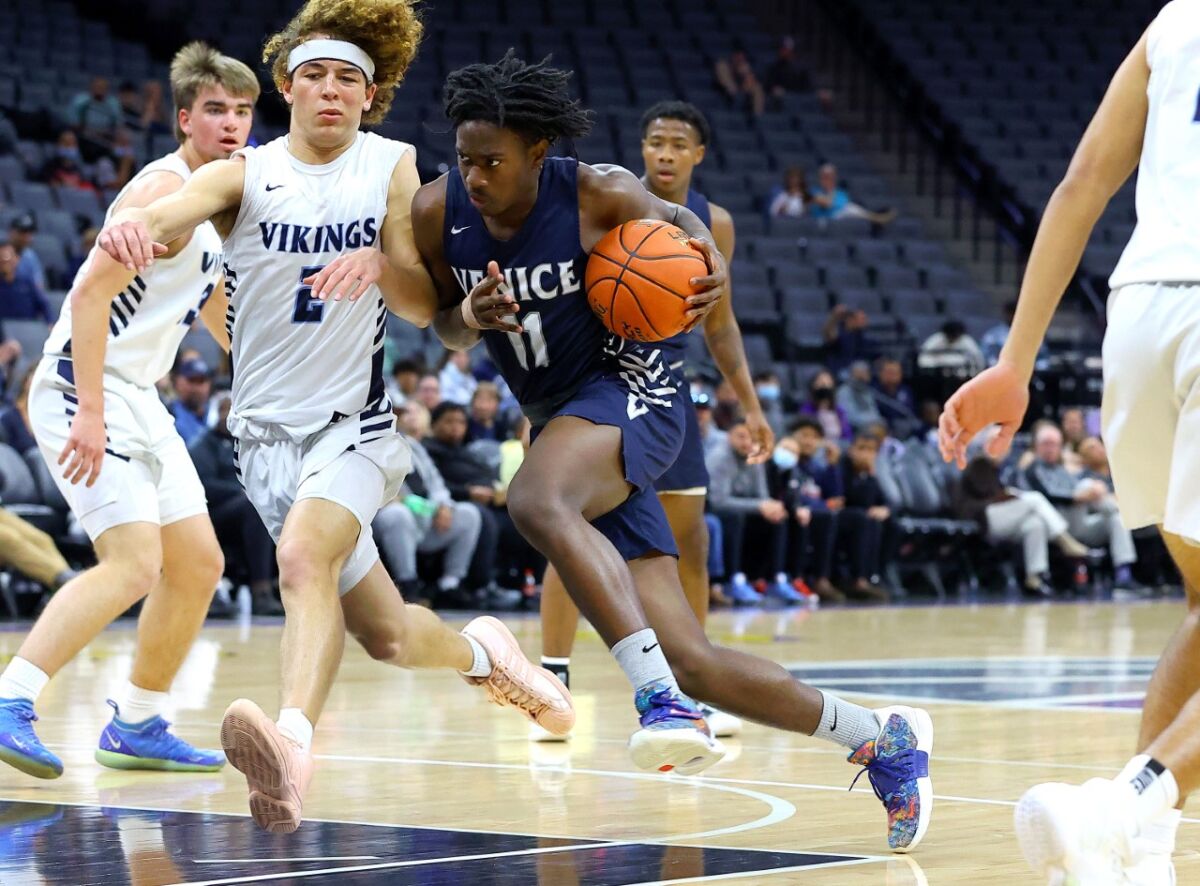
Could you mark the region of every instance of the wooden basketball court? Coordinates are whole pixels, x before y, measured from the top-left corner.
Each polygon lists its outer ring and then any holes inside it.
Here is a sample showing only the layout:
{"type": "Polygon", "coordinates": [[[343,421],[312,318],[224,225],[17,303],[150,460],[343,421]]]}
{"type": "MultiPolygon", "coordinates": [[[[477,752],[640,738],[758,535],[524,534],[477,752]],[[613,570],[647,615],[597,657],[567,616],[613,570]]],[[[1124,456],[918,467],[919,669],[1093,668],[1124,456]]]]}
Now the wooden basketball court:
{"type": "MultiPolygon", "coordinates": [[[[67,771],[58,781],[39,781],[0,767],[0,884],[345,883],[597,886],[662,883],[847,884],[1005,884],[1033,882],[1018,853],[1011,825],[1012,805],[1027,786],[1042,780],[1080,781],[1117,772],[1133,751],[1141,694],[1158,654],[1183,612],[1182,601],[1139,604],[1003,605],[715,613],[710,631],[717,640],[780,661],[815,684],[878,705],[890,700],[919,701],[933,713],[937,737],[931,768],[938,805],[925,843],[908,859],[887,852],[884,812],[864,778],[848,793],[856,771],[836,748],[750,724],[723,763],[696,779],[643,774],[632,768],[623,745],[634,724],[627,684],[593,632],[583,631],[571,667],[580,724],[568,745],[532,745],[522,719],[493,705],[453,675],[403,672],[374,662],[351,644],[316,740],[318,767],[301,830],[287,838],[260,834],[247,817],[244,781],[233,769],[216,776],[105,771],[92,760],[92,748],[110,712],[104,701],[127,676],[135,637],[131,621],[109,630],[48,687],[39,704],[39,735],[63,757],[67,771]]],[[[230,699],[245,694],[272,710],[276,702],[278,623],[208,626],[176,683],[177,732],[192,741],[216,747],[219,718],[230,699]]],[[[1200,882],[1200,819],[1185,819],[1177,861],[1180,883],[1200,882]]],[[[529,654],[539,651],[536,618],[509,620],[529,654]]],[[[15,653],[21,632],[0,633],[0,656],[15,653]]]]}

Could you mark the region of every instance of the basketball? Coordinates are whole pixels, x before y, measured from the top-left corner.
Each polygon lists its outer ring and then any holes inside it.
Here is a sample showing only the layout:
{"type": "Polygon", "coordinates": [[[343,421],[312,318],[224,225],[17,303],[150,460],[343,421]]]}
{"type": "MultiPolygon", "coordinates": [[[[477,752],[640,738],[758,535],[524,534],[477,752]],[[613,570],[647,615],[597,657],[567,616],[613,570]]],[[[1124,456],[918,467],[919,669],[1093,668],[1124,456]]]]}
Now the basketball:
{"type": "Polygon", "coordinates": [[[661,341],[681,332],[687,324],[687,298],[695,292],[690,282],[692,278],[705,276],[710,272],[703,254],[689,244],[690,236],[677,226],[661,220],[641,219],[627,222],[605,235],[594,248],[586,268],[585,283],[589,304],[608,329],[622,338],[642,342],[661,341]]]}

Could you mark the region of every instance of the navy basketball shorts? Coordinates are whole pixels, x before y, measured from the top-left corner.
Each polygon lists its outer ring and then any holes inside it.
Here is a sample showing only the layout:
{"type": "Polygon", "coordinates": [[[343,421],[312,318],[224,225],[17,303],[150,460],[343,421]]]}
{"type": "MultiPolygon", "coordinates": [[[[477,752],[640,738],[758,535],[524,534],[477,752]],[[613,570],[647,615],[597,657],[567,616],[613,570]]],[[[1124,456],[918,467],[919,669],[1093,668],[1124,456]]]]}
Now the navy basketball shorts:
{"type": "Polygon", "coordinates": [[[704,458],[704,454],[695,407],[687,396],[682,397],[685,420],[683,440],[679,453],[675,461],[654,483],[654,487],[658,492],[686,495],[706,495],[709,482],[709,476],[704,458]]]}
{"type": "Polygon", "coordinates": [[[592,525],[608,538],[627,562],[655,552],[677,557],[678,552],[664,511],[654,489],[655,482],[676,460],[686,430],[685,398],[678,392],[646,397],[617,374],[605,374],[585,383],[571,400],[556,411],[550,420],[562,416],[574,416],[597,424],[618,427],[622,433],[622,449],[625,477],[635,491],[618,507],[592,521],[592,525]]]}

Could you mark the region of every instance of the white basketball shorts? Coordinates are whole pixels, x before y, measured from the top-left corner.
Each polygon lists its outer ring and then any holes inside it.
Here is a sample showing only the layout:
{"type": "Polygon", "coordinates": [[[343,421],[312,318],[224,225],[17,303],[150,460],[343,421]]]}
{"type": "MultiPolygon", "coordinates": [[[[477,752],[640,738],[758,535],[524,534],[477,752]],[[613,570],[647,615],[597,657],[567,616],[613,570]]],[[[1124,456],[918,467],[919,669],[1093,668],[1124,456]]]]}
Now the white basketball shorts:
{"type": "Polygon", "coordinates": [[[78,404],[71,360],[44,357],[34,374],[29,397],[29,420],[43,458],[68,504],[93,542],[112,527],[135,522],[147,522],[163,526],[207,512],[206,496],[184,442],[176,431],[174,421],[153,388],[147,389],[106,374],[104,381],[104,419],[109,440],[98,481],[89,488],[84,481],[73,485],[63,477],[58,460],[67,439],[78,404]]]}
{"type": "Polygon", "coordinates": [[[344,418],[298,442],[259,423],[237,431],[252,430],[254,436],[240,435],[236,448],[239,476],[248,496],[274,539],[278,542],[288,513],[295,502],[312,497],[333,502],[349,510],[359,522],[360,531],[356,546],[343,565],[339,578],[339,593],[345,595],[365,577],[379,557],[370,526],[378,510],[396,496],[412,464],[409,446],[395,428],[395,420],[389,408],[385,412],[369,411],[344,418]]]}
{"type": "Polygon", "coordinates": [[[1104,384],[1102,426],[1122,519],[1129,529],[1160,524],[1170,532],[1200,545],[1200,368],[1200,284],[1132,284],[1114,290],[1108,300],[1108,324],[1103,347],[1104,384]]]}

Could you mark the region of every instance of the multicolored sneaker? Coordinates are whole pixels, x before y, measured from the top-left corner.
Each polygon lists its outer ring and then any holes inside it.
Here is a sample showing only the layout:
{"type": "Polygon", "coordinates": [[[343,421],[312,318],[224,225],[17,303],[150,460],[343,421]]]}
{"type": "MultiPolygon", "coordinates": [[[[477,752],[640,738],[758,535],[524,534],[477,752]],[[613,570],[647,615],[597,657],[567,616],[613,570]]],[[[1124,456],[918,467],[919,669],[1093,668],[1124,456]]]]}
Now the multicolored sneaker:
{"type": "Polygon", "coordinates": [[[889,824],[888,839],[889,847],[898,852],[909,852],[919,844],[928,828],[933,806],[933,795],[929,769],[929,757],[933,747],[933,727],[931,718],[925,710],[904,706],[891,706],[874,711],[883,725],[878,737],[863,744],[848,757],[849,762],[864,767],[854,782],[865,772],[876,794],[887,810],[889,824]]]}
{"type": "Polygon", "coordinates": [[[59,778],[63,771],[62,761],[42,744],[33,729],[32,722],[37,721],[32,702],[25,699],[0,699],[0,760],[29,775],[45,779],[59,778]]]}
{"type": "Polygon", "coordinates": [[[118,705],[110,699],[106,702],[114,709],[114,716],[102,733],[94,756],[97,762],[110,769],[191,772],[216,772],[227,763],[222,751],[196,748],[169,731],[171,724],[159,715],[137,724],[131,724],[121,720],[118,705]]]}
{"type": "Polygon", "coordinates": [[[691,775],[697,774],[722,759],[726,752],[724,746],[712,736],[698,705],[691,699],[666,683],[659,681],[642,686],[635,694],[635,704],[640,716],[641,729],[630,737],[629,748],[633,761],[640,769],[691,775]]]}

